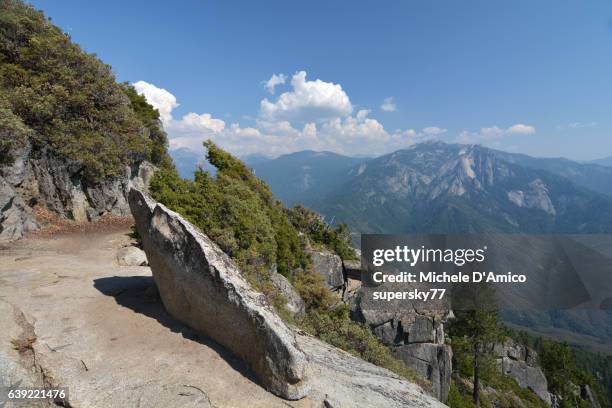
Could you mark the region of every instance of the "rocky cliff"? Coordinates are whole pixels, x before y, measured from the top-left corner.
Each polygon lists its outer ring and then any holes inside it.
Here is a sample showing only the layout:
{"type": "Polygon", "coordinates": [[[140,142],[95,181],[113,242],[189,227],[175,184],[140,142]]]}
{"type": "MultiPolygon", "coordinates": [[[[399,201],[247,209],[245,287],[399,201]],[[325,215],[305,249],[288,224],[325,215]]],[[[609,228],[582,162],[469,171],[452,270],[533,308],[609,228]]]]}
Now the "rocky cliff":
{"type": "Polygon", "coordinates": [[[361,286],[361,261],[342,260],[336,255],[326,251],[308,251],[313,261],[313,270],[321,275],[332,292],[338,293],[342,290],[342,300],[350,306],[352,319],[368,325],[376,336],[387,346],[391,347],[396,358],[401,360],[425,379],[431,382],[433,396],[443,402],[447,400],[451,382],[452,364],[452,348],[445,344],[444,321],[451,310],[422,310],[416,306],[407,311],[401,307],[382,307],[371,299],[370,288],[361,286]]]}
{"type": "Polygon", "coordinates": [[[126,196],[132,187],[146,189],[155,170],[154,166],[145,161],[131,166],[125,166],[122,177],[108,177],[95,182],[89,181],[82,175],[82,166],[77,162],[62,158],[48,151],[34,152],[28,143],[12,152],[13,160],[12,164],[0,167],[0,241],[9,241],[22,238],[25,233],[38,229],[43,221],[36,215],[41,211],[56,214],[60,217],[79,222],[93,221],[106,214],[121,216],[130,216],[130,211],[126,196]]]}
{"type": "Polygon", "coordinates": [[[387,345],[393,349],[396,357],[402,360],[419,374],[431,382],[433,395],[441,401],[446,401],[450,389],[452,369],[452,350],[450,346],[445,344],[444,328],[443,323],[450,312],[449,310],[421,310],[417,305],[410,309],[387,307],[383,308],[374,301],[369,293],[370,288],[362,287],[351,301],[351,308],[353,319],[368,324],[376,335],[387,345]]]}
{"type": "Polygon", "coordinates": [[[538,358],[537,353],[533,349],[517,343],[511,340],[507,340],[506,342],[496,345],[495,350],[498,365],[502,373],[516,380],[521,387],[530,389],[541,399],[549,405],[551,404],[551,396],[548,390],[548,382],[538,363],[538,358]]]}

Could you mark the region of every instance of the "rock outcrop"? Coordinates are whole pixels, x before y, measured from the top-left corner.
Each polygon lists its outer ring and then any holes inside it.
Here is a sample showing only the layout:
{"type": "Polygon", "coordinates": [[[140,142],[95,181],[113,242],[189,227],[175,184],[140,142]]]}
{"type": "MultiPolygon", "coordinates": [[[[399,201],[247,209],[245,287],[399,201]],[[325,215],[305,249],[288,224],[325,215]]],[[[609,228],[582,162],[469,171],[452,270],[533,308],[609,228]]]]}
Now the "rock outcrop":
{"type": "Polygon", "coordinates": [[[287,301],[286,305],[287,309],[294,317],[304,314],[305,310],[305,304],[304,302],[288,279],[279,273],[272,270],[270,276],[272,283],[280,292],[287,301]]]}
{"type": "Polygon", "coordinates": [[[253,290],[233,261],[208,238],[180,216],[160,204],[156,204],[138,190],[133,189],[129,196],[130,205],[162,300],[169,313],[179,320],[210,337],[248,362],[254,372],[269,390],[280,396],[292,400],[299,399],[305,396],[309,387],[306,374],[306,355],[296,346],[294,334],[266,302],[261,294],[253,290]]]}
{"type": "Polygon", "coordinates": [[[441,403],[430,397],[419,387],[385,369],[375,366],[286,325],[260,294],[252,289],[232,260],[226,255],[207,237],[180,216],[136,190],[132,190],[129,199],[151,268],[164,306],[174,317],[213,339],[249,363],[251,368],[265,386],[276,394],[288,399],[307,397],[315,406],[338,407],[369,407],[373,406],[396,407],[414,406],[423,407],[444,407],[441,403]]]}
{"type": "Polygon", "coordinates": [[[551,405],[551,396],[548,390],[548,384],[545,376],[538,364],[538,359],[537,354],[533,349],[517,343],[511,340],[509,340],[501,344],[496,345],[495,350],[497,356],[498,364],[503,374],[515,379],[522,388],[527,388],[531,390],[540,398],[548,404],[551,405]]]}
{"type": "Polygon", "coordinates": [[[426,343],[408,343],[394,348],[394,355],[405,362],[408,366],[413,368],[418,374],[431,381],[433,395],[441,401],[446,402],[450,388],[452,368],[452,350],[450,346],[444,344],[426,343]]]}
{"type": "Polygon", "coordinates": [[[451,311],[442,309],[434,310],[421,310],[418,305],[413,305],[407,309],[402,306],[388,305],[383,306],[372,300],[371,292],[372,288],[363,286],[352,300],[350,306],[352,318],[358,321],[369,325],[382,342],[392,348],[395,356],[403,361],[432,384],[432,394],[442,402],[446,401],[450,388],[452,369],[452,350],[450,346],[445,344],[443,323],[451,311]]]}
{"type": "Polygon", "coordinates": [[[49,152],[38,152],[34,155],[28,144],[11,153],[14,159],[12,165],[0,167],[0,241],[9,241],[22,238],[25,233],[39,228],[40,224],[33,211],[33,206],[38,206],[64,218],[80,222],[93,221],[106,214],[121,216],[129,216],[130,212],[127,195],[132,187],[146,189],[155,170],[153,165],[144,161],[137,165],[125,168],[123,176],[91,182],[81,176],[82,165],[62,159],[49,152]]]}
{"type": "Polygon", "coordinates": [[[337,255],[327,251],[307,250],[306,252],[310,255],[313,265],[313,270],[322,276],[330,289],[334,291],[340,290],[344,287],[345,281],[343,270],[343,266],[341,258],[337,255]]]}

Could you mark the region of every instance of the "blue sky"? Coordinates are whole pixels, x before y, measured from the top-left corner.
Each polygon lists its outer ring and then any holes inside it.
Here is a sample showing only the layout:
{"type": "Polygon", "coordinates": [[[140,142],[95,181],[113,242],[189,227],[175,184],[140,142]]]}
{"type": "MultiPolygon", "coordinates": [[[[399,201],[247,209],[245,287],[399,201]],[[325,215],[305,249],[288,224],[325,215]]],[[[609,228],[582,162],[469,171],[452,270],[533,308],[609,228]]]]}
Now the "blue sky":
{"type": "Polygon", "coordinates": [[[121,1],[89,2],[62,0],[31,1],[88,51],[94,52],[113,68],[119,80],[140,84],[139,89],[166,114],[164,124],[172,139],[171,146],[195,149],[208,136],[238,154],[261,153],[274,155],[307,148],[351,154],[379,154],[429,139],[482,143],[498,148],[541,156],[562,156],[582,160],[612,155],[612,1],[521,1],[326,1],[292,2],[185,1],[169,2],[121,1]],[[271,93],[264,86],[274,73],[286,80],[271,93]]]}

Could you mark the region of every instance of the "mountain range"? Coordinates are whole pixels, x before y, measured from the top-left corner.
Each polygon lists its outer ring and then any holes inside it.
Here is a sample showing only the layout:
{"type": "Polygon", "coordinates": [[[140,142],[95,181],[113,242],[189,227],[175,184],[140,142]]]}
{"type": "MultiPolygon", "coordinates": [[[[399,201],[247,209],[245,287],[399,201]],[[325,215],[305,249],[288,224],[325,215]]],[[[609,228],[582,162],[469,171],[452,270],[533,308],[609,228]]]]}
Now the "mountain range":
{"type": "MultiPolygon", "coordinates": [[[[491,149],[478,145],[447,144],[440,142],[427,142],[372,159],[349,157],[329,152],[301,151],[271,159],[260,156],[242,158],[258,176],[267,182],[276,196],[288,206],[303,204],[316,210],[331,220],[347,223],[355,233],[466,232],[600,233],[612,231],[612,167],[592,163],[581,163],[562,158],[539,158],[491,149]]],[[[171,153],[183,177],[191,177],[197,165],[209,170],[205,159],[184,148],[171,153]]]]}
{"type": "Polygon", "coordinates": [[[478,145],[447,144],[439,142],[427,142],[373,159],[357,159],[326,152],[320,153],[308,151],[295,153],[252,165],[256,174],[270,184],[273,191],[288,205],[302,203],[320,212],[329,219],[348,223],[352,230],[361,233],[462,232],[599,233],[612,231],[612,168],[590,163],[580,163],[561,158],[539,158],[503,152],[478,145]]]}
{"type": "MultiPolygon", "coordinates": [[[[562,158],[539,158],[504,152],[477,145],[465,145],[428,142],[370,160],[362,159],[351,164],[350,158],[326,153],[301,152],[271,160],[253,166],[255,172],[269,183],[287,204],[301,202],[323,214],[330,221],[347,223],[355,233],[357,242],[360,233],[468,233],[472,232],[539,233],[612,233],[612,168],[592,163],[581,163],[562,158]],[[324,167],[332,157],[340,162],[327,173],[324,167]]],[[[533,313],[506,313],[505,320],[541,333],[553,333],[575,344],[586,345],[609,353],[608,343],[612,338],[609,324],[612,314],[609,310],[582,310],[533,313]]]]}

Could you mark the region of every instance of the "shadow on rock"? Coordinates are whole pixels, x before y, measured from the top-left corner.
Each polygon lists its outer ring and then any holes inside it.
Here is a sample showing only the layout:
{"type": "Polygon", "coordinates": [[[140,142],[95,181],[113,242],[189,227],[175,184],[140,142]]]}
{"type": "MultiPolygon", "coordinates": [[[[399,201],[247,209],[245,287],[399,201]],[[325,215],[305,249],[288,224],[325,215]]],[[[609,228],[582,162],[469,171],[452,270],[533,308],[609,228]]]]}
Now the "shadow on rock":
{"type": "Polygon", "coordinates": [[[214,350],[222,358],[231,365],[234,369],[253,382],[261,385],[246,363],[211,339],[196,332],[173,317],[166,311],[159,295],[154,281],[151,276],[134,276],[126,277],[115,276],[94,279],[94,287],[104,295],[114,297],[117,304],[154,319],[175,333],[179,333],[185,338],[202,344],[214,350]]]}

